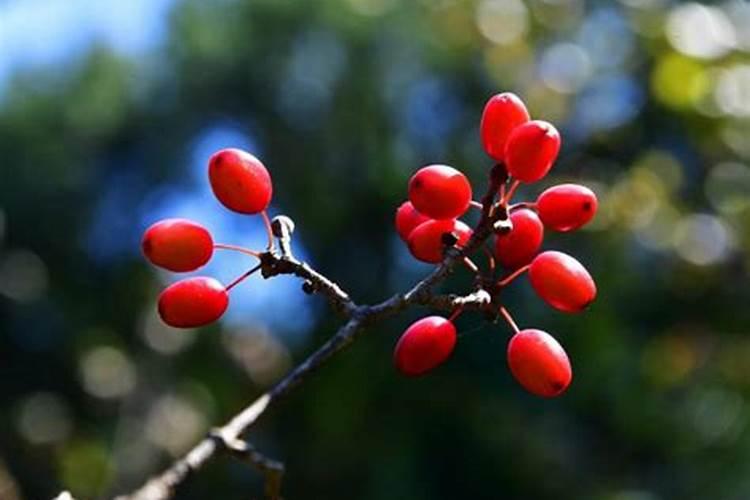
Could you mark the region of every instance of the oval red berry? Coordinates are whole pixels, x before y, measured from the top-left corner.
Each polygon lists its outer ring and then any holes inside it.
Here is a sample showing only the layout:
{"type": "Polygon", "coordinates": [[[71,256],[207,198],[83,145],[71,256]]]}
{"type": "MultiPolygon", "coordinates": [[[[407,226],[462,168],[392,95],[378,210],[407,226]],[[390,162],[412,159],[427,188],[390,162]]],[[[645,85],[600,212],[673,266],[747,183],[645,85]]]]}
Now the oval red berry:
{"type": "Polygon", "coordinates": [[[457,240],[456,245],[460,247],[464,246],[471,237],[472,231],[467,225],[460,221],[456,220],[429,220],[421,224],[410,233],[407,243],[410,251],[414,257],[421,261],[429,263],[438,263],[443,260],[445,244],[444,235],[449,234],[453,234],[457,240]]]}
{"type": "Polygon", "coordinates": [[[195,277],[179,281],[169,286],[160,294],[158,302],[158,311],[163,321],[170,326],[181,328],[189,328],[202,326],[213,322],[220,318],[228,306],[228,294],[224,286],[215,279],[208,277],[195,277]]]}
{"type": "Polygon", "coordinates": [[[411,231],[424,222],[430,220],[428,217],[418,212],[409,201],[406,201],[400,205],[396,212],[395,221],[396,230],[402,240],[407,241],[411,231]]]}
{"type": "Polygon", "coordinates": [[[483,111],[480,124],[480,133],[482,145],[487,155],[497,162],[503,162],[505,155],[505,147],[509,136],[514,129],[530,119],[529,114],[524,104],[519,97],[512,93],[501,93],[495,95],[488,100],[483,111]]]}
{"type": "Polygon", "coordinates": [[[453,351],[456,343],[456,328],[452,322],[440,316],[430,316],[414,322],[401,336],[394,350],[394,364],[401,373],[408,376],[417,376],[427,373],[447,360],[453,351]]]}
{"type": "Polygon", "coordinates": [[[541,193],[537,199],[537,207],[540,218],[544,225],[556,231],[566,232],[575,230],[587,224],[594,216],[597,210],[598,202],[595,193],[588,187],[576,184],[561,184],[549,188],[541,193]]]}
{"type": "Polygon", "coordinates": [[[519,332],[512,337],[508,345],[507,358],[510,370],[515,379],[528,391],[538,396],[549,398],[562,394],[570,385],[572,378],[572,370],[568,356],[560,344],[550,335],[544,331],[533,329],[527,329],[519,332]]]}
{"type": "Polygon", "coordinates": [[[263,163],[254,156],[242,150],[229,148],[219,151],[210,158],[209,165],[209,179],[214,194],[223,205],[231,210],[245,214],[257,214],[267,209],[272,197],[272,183],[271,178],[263,163]]]}
{"type": "Polygon", "coordinates": [[[410,180],[408,188],[409,199],[417,211],[432,219],[451,219],[459,217],[468,209],[472,196],[472,188],[466,176],[455,168],[444,165],[431,165],[422,168],[415,173],[410,180]]]}
{"type": "Polygon", "coordinates": [[[538,255],[532,262],[529,269],[529,279],[533,288],[540,297],[551,306],[563,312],[572,313],[578,312],[584,309],[595,299],[597,292],[595,282],[583,265],[574,258],[561,252],[553,251],[547,251],[538,255]]]}
{"type": "Polygon", "coordinates": [[[515,128],[510,135],[506,143],[505,156],[506,167],[510,175],[514,178],[524,182],[535,182],[544,177],[550,170],[559,153],[561,141],[559,133],[553,125],[547,122],[539,120],[534,120],[525,123],[515,128]]]}
{"type": "Polygon", "coordinates": [[[210,259],[213,253],[213,242],[210,232],[202,225],[186,219],[173,218],[160,221],[150,226],[144,233],[142,240],[142,250],[147,259],[155,265],[176,272],[192,271],[206,264],[210,259]]]}
{"type": "Polygon", "coordinates": [[[531,262],[540,249],[543,240],[544,228],[536,213],[528,209],[520,209],[512,212],[510,218],[512,225],[511,231],[505,234],[497,234],[495,241],[495,256],[500,264],[509,270],[514,270],[531,262]]]}

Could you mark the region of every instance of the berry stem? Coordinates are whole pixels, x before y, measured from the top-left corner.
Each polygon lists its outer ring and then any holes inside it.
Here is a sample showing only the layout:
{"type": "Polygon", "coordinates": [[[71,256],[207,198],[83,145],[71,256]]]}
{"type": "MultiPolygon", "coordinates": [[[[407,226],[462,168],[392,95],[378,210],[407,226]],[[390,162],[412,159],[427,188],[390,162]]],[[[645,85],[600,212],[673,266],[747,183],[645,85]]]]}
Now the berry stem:
{"type": "Polygon", "coordinates": [[[490,274],[490,276],[494,276],[494,275],[496,268],[496,264],[494,256],[492,252],[485,246],[483,244],[481,248],[487,257],[490,274]]]}
{"type": "Polygon", "coordinates": [[[463,262],[466,267],[471,271],[477,274],[479,273],[479,268],[468,256],[464,256],[463,258],[463,262]]]}
{"type": "Polygon", "coordinates": [[[501,197],[500,205],[507,205],[510,201],[515,193],[519,186],[521,181],[517,180],[513,180],[505,196],[501,197]]]}
{"type": "Polygon", "coordinates": [[[520,202],[509,206],[508,211],[512,213],[514,211],[521,209],[528,209],[532,210],[537,211],[537,204],[534,202],[520,202]]]}
{"type": "Polygon", "coordinates": [[[525,272],[529,269],[530,265],[526,265],[519,268],[502,279],[497,283],[497,287],[505,287],[510,283],[516,278],[525,272]]]}
{"type": "Polygon", "coordinates": [[[519,333],[520,330],[507,309],[503,306],[500,306],[499,311],[503,317],[510,326],[515,334],[519,333]]]}
{"type": "Polygon", "coordinates": [[[270,252],[274,250],[274,237],[272,229],[271,224],[267,211],[263,210],[261,214],[264,224],[268,238],[267,251],[270,252]]]}
{"type": "Polygon", "coordinates": [[[213,245],[215,249],[219,249],[230,250],[235,251],[258,258],[260,257],[260,253],[247,248],[236,245],[226,244],[220,244],[218,243],[213,245]]]}
{"type": "Polygon", "coordinates": [[[258,264],[241,275],[224,288],[228,291],[243,281],[254,273],[261,269],[262,264],[258,264]]]}
{"type": "Polygon", "coordinates": [[[454,310],[450,316],[449,315],[448,321],[452,322],[460,316],[464,309],[464,307],[463,306],[459,306],[454,310]]]}

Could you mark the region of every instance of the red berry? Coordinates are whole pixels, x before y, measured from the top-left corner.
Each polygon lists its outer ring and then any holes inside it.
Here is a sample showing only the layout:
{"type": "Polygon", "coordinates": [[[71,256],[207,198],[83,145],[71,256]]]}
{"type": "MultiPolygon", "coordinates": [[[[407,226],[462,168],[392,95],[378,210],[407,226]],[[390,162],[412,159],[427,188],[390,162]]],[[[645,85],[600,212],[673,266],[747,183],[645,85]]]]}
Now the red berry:
{"type": "Polygon", "coordinates": [[[210,232],[203,226],[187,219],[172,218],[160,221],[150,226],[144,233],[142,240],[142,250],[147,259],[153,264],[175,272],[183,272],[195,270],[208,262],[213,254],[213,242],[210,232]]]}
{"type": "Polygon", "coordinates": [[[561,311],[571,313],[578,312],[584,309],[595,299],[597,292],[595,283],[591,276],[581,263],[574,258],[564,253],[556,251],[547,251],[538,255],[532,262],[529,269],[529,278],[532,286],[538,295],[551,306],[561,311]]]}
{"type": "Polygon", "coordinates": [[[422,168],[415,173],[410,180],[408,188],[409,199],[416,210],[432,219],[451,219],[459,217],[468,209],[472,196],[472,187],[464,174],[454,168],[444,165],[431,165],[422,168]]]}
{"type": "Polygon", "coordinates": [[[396,212],[395,220],[396,230],[403,241],[407,241],[412,230],[424,222],[430,220],[428,217],[418,212],[409,201],[406,201],[400,205],[396,212]]]}
{"type": "Polygon", "coordinates": [[[205,325],[215,321],[223,314],[228,305],[228,294],[224,286],[215,279],[207,277],[193,277],[176,282],[165,289],[160,295],[158,301],[158,311],[163,321],[170,326],[182,328],[191,328],[205,325]]]}
{"type": "Polygon", "coordinates": [[[467,225],[460,221],[456,220],[429,220],[421,224],[410,233],[407,243],[410,251],[414,257],[421,261],[431,263],[438,263],[443,260],[443,256],[445,244],[443,237],[446,233],[453,234],[458,240],[456,244],[459,246],[465,245],[471,237],[472,231],[467,225]]]}
{"type": "Polygon", "coordinates": [[[256,157],[242,150],[229,148],[221,150],[214,154],[209,160],[209,178],[214,194],[221,203],[231,210],[245,214],[257,214],[267,209],[272,197],[272,181],[266,168],[256,157]]]}
{"type": "Polygon", "coordinates": [[[508,346],[507,357],[510,370],[515,379],[528,391],[538,396],[549,398],[557,396],[564,392],[572,381],[572,370],[567,354],[559,343],[550,335],[543,331],[535,329],[527,329],[519,332],[512,337],[508,346]]]}
{"type": "Polygon", "coordinates": [[[495,256],[502,266],[510,270],[516,269],[529,263],[538,252],[543,240],[544,228],[536,213],[528,209],[521,209],[511,212],[510,217],[513,226],[510,232],[498,235],[495,240],[495,256]]]}
{"type": "Polygon", "coordinates": [[[532,182],[540,180],[547,174],[558,155],[561,143],[559,133],[553,125],[545,121],[533,120],[516,127],[510,135],[507,141],[505,151],[505,160],[508,172],[514,178],[524,182],[532,182]]]}
{"type": "Polygon", "coordinates": [[[549,188],[540,194],[537,200],[537,207],[540,218],[545,226],[557,231],[565,232],[575,230],[583,226],[593,218],[597,210],[598,202],[595,193],[587,187],[576,184],[561,184],[549,188]]]}
{"type": "Polygon", "coordinates": [[[451,355],[456,343],[456,328],[452,322],[440,316],[430,316],[414,322],[401,336],[394,350],[394,362],[397,369],[403,374],[409,376],[416,376],[424,374],[441,364],[451,355]]]}
{"type": "Polygon", "coordinates": [[[511,132],[518,126],[528,121],[530,117],[524,104],[519,97],[512,93],[499,93],[490,98],[486,104],[481,118],[480,129],[480,134],[483,147],[488,156],[498,162],[503,162],[505,155],[505,146],[511,132]]]}

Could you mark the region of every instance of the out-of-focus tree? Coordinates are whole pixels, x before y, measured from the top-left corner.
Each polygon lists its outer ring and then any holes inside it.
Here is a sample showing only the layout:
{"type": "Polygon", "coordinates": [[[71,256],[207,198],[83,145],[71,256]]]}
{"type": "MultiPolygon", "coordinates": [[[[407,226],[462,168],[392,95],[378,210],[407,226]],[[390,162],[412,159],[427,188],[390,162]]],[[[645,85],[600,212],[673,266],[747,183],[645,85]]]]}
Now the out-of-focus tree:
{"type": "MultiPolygon", "coordinates": [[[[153,299],[170,277],[153,272],[138,254],[140,234],[149,223],[168,214],[197,218],[226,240],[262,242],[262,226],[222,212],[205,186],[207,156],[223,146],[245,147],[261,156],[275,178],[274,212],[286,212],[298,221],[298,251],[364,302],[378,301],[422,276],[428,268],[411,263],[397,240],[391,221],[410,173],[426,163],[447,161],[481,181],[490,165],[478,142],[478,118],[486,98],[501,89],[524,96],[533,115],[559,123],[564,142],[561,160],[543,186],[528,187],[528,196],[555,182],[579,178],[595,187],[602,206],[591,228],[574,239],[553,234],[545,245],[574,250],[598,280],[601,297],[588,313],[572,320],[549,311],[521,284],[510,303],[531,325],[555,332],[571,355],[576,376],[566,397],[550,402],[526,396],[505,369],[506,330],[473,317],[460,318],[460,346],[450,362],[428,378],[406,381],[394,373],[389,353],[409,316],[389,321],[319,373],[253,432],[254,443],[288,465],[288,498],[565,498],[588,499],[746,498],[748,494],[750,364],[748,262],[750,231],[750,6],[739,1],[716,5],[635,0],[591,5],[578,0],[542,1],[249,0],[181,1],[172,4],[164,44],[134,59],[101,42],[58,68],[25,67],[13,72],[0,89],[0,383],[5,403],[0,411],[0,498],[47,498],[64,486],[83,498],[103,497],[132,488],[254,397],[328,336],[336,321],[318,301],[304,296],[292,280],[244,283],[233,314],[218,327],[189,332],[170,330],[157,321],[153,299]]],[[[184,486],[179,498],[246,498],[261,479],[238,463],[218,462],[184,486]]],[[[239,264],[219,259],[210,270],[223,278],[235,275],[239,264]]]]}

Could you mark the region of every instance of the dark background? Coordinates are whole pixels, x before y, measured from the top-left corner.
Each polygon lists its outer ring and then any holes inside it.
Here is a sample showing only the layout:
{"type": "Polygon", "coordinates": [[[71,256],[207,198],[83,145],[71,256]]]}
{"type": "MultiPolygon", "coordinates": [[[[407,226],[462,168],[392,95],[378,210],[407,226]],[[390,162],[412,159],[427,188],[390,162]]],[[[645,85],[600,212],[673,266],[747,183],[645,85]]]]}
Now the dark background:
{"type": "MultiPolygon", "coordinates": [[[[244,147],[262,158],[274,178],[273,214],[286,213],[297,221],[295,250],[365,303],[379,301],[427,274],[429,267],[414,263],[396,237],[391,220],[412,172],[427,163],[444,162],[464,170],[481,193],[489,163],[478,141],[478,122],[485,100],[505,89],[522,95],[534,116],[557,123],[565,146],[550,177],[520,191],[528,199],[555,182],[574,180],[590,185],[601,199],[596,222],[574,234],[548,234],[544,247],[561,249],[578,257],[596,278],[600,297],[586,313],[574,317],[556,313],[537,300],[525,280],[511,288],[506,301],[521,326],[542,328],[556,336],[571,356],[575,381],[563,397],[547,401],[528,395],[512,380],[504,361],[509,328],[468,313],[459,319],[459,346],[450,361],[427,377],[411,380],[396,375],[390,359],[395,340],[410,321],[429,312],[413,310],[372,329],[278,407],[249,436],[258,447],[288,465],[284,493],[289,499],[578,499],[629,500],[750,498],[750,363],[748,261],[750,245],[750,5],[739,1],[713,6],[640,0],[605,3],[568,0],[403,1],[392,0],[114,1],[5,0],[0,12],[0,499],[47,499],[65,487],[81,498],[101,498],[129,490],[194,444],[210,426],[224,422],[331,335],[340,323],[320,298],[305,296],[294,279],[252,280],[233,291],[231,311],[220,325],[189,332],[167,329],[155,317],[155,296],[174,278],[149,267],[139,253],[140,234],[152,222],[166,216],[189,216],[207,225],[222,242],[262,246],[261,220],[228,213],[211,197],[205,173],[207,157],[222,146],[244,147]]],[[[262,488],[256,471],[223,458],[184,485],[178,499],[235,499],[256,497],[262,488]]],[[[227,282],[250,264],[245,257],[220,253],[205,271],[227,282]]],[[[459,272],[444,290],[466,292],[469,277],[459,272]]]]}

